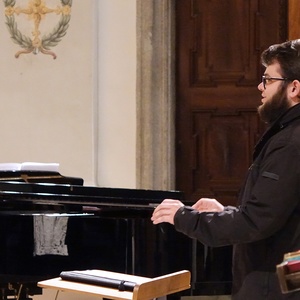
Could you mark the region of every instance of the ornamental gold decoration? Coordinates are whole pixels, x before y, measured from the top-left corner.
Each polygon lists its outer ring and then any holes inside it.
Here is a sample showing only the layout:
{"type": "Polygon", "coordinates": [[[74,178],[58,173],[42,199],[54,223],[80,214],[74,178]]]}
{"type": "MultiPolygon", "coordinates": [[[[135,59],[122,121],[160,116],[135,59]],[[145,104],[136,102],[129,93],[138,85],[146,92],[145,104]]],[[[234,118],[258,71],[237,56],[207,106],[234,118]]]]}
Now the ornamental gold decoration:
{"type": "Polygon", "coordinates": [[[26,8],[16,6],[16,0],[3,0],[5,7],[6,24],[11,35],[11,39],[23,49],[17,52],[14,57],[18,58],[22,54],[26,54],[31,53],[36,54],[41,53],[51,55],[55,60],[56,54],[50,49],[57,45],[66,34],[69,24],[71,16],[71,12],[72,0],[61,0],[61,6],[57,6],[56,8],[48,8],[44,0],[30,0],[28,3],[26,8]],[[33,21],[34,25],[31,38],[25,35],[19,30],[15,19],[15,15],[19,15],[21,14],[25,14],[33,21]],[[46,34],[41,37],[40,27],[41,21],[47,16],[45,15],[53,13],[61,16],[58,23],[50,33],[46,34]]]}

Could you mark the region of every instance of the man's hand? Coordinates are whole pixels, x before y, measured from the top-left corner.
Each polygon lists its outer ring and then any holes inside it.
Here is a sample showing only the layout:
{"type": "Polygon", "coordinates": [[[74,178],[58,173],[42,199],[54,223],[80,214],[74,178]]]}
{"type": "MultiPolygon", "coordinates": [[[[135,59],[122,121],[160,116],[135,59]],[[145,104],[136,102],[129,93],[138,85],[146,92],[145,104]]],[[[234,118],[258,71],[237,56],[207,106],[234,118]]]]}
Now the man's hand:
{"type": "Polygon", "coordinates": [[[200,198],[192,207],[192,208],[200,212],[220,212],[224,210],[224,206],[215,199],[209,198],[200,198]]]}
{"type": "Polygon", "coordinates": [[[174,217],[176,213],[180,207],[184,206],[184,204],[180,201],[179,200],[165,199],[163,202],[156,207],[151,218],[153,224],[158,224],[163,222],[167,222],[174,225],[174,217]]]}

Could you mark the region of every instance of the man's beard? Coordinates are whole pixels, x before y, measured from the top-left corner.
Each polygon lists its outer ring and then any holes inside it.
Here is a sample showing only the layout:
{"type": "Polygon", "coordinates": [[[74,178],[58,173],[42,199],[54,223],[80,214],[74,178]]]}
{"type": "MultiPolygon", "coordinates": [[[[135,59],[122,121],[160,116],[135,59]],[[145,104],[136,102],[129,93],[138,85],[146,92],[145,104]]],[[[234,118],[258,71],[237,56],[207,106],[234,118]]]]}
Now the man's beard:
{"type": "Polygon", "coordinates": [[[273,122],[275,120],[283,113],[287,110],[289,109],[290,105],[287,98],[286,93],[286,87],[287,86],[283,85],[277,94],[276,94],[269,100],[258,107],[258,113],[262,121],[267,123],[269,124],[273,122]]]}

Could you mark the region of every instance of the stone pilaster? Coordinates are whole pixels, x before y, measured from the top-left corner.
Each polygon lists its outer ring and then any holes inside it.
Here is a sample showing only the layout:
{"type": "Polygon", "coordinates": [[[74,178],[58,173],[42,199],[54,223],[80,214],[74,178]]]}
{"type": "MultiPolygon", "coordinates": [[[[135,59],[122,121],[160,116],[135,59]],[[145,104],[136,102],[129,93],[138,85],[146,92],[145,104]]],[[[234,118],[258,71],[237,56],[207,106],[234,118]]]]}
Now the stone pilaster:
{"type": "Polygon", "coordinates": [[[174,58],[175,54],[174,31],[175,27],[174,20],[174,0],[137,0],[137,188],[158,189],[173,189],[175,185],[175,88],[175,75],[174,58]]]}

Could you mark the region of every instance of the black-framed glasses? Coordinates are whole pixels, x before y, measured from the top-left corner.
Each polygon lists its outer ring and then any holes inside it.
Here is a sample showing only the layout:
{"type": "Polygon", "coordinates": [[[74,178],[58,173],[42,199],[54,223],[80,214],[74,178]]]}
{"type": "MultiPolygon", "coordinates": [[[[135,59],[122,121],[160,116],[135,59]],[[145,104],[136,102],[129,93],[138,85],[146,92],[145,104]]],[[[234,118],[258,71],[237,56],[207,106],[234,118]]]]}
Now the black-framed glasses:
{"type": "Polygon", "coordinates": [[[266,86],[268,82],[276,81],[277,80],[284,81],[288,81],[291,79],[287,78],[273,77],[269,77],[264,75],[262,77],[262,81],[264,89],[266,89],[266,86]]]}

